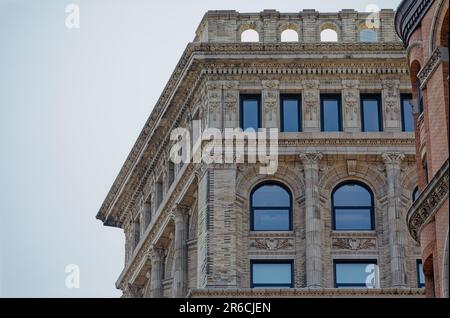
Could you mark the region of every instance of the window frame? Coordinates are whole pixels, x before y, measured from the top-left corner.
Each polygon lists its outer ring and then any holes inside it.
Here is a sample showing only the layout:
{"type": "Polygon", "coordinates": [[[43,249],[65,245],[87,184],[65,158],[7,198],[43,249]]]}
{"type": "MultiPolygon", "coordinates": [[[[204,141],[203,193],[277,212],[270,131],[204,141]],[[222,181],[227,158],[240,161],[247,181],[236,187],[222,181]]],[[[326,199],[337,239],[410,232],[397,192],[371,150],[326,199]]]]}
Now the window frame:
{"type": "MultiPolygon", "coordinates": [[[[364,283],[359,284],[343,283],[338,283],[337,280],[337,274],[336,265],[339,264],[371,264],[378,265],[378,260],[376,259],[341,259],[337,258],[339,259],[333,259],[333,268],[334,284],[334,288],[343,288],[362,287],[366,287],[368,286],[364,283]]],[[[380,289],[380,286],[375,287],[380,289]]],[[[377,274],[380,276],[380,273],[377,274]]]]}
{"type": "Polygon", "coordinates": [[[239,119],[240,128],[245,131],[244,126],[244,115],[243,117],[244,109],[244,100],[249,99],[256,99],[257,101],[257,109],[258,115],[257,113],[258,122],[258,126],[256,130],[255,131],[257,132],[259,128],[262,128],[261,107],[261,94],[240,94],[240,111],[239,109],[240,121],[239,119]]]}
{"type": "MultiPolygon", "coordinates": [[[[426,287],[426,283],[424,280],[423,284],[420,281],[420,265],[422,265],[422,272],[423,270],[422,260],[420,259],[416,259],[416,266],[417,284],[418,288],[424,288],[426,287]]],[[[424,275],[424,279],[425,279],[425,273],[424,275]]]]}
{"type": "Polygon", "coordinates": [[[384,131],[383,122],[382,109],[383,109],[382,105],[382,101],[381,94],[370,94],[362,93],[364,94],[360,94],[360,101],[361,123],[361,131],[364,132],[382,132],[384,131]],[[364,101],[367,100],[376,100],[378,105],[378,118],[379,130],[377,131],[366,131],[364,126],[364,101]]]}
{"type": "Polygon", "coordinates": [[[343,130],[342,117],[342,95],[340,94],[320,94],[320,112],[321,128],[321,132],[342,132],[343,130]],[[338,131],[326,131],[324,125],[324,100],[328,100],[326,99],[336,99],[338,103],[338,131]]]}
{"type": "Polygon", "coordinates": [[[294,288],[294,260],[292,259],[251,259],[250,262],[250,287],[253,288],[265,288],[263,287],[270,288],[294,288]],[[253,267],[254,264],[289,264],[291,267],[291,283],[289,284],[262,284],[254,283],[253,278],[254,278],[253,267]]]}
{"type": "MultiPolygon", "coordinates": [[[[404,101],[407,100],[413,101],[413,97],[412,94],[406,93],[402,94],[400,94],[401,112],[402,130],[404,132],[406,132],[405,127],[404,105],[404,101]]],[[[413,120],[412,124],[413,126],[413,130],[407,132],[413,132],[415,131],[414,114],[414,108],[413,110],[413,120]]]]}
{"type": "MultiPolygon", "coordinates": [[[[346,180],[336,185],[331,193],[331,208],[332,230],[335,231],[350,232],[375,231],[375,215],[374,196],[373,191],[364,183],[359,181],[353,180],[346,180]],[[336,207],[334,203],[334,195],[337,190],[343,186],[347,185],[349,184],[355,184],[361,186],[367,190],[371,196],[370,219],[371,225],[370,229],[336,229],[336,207]]],[[[361,209],[367,209],[367,206],[339,206],[338,209],[352,209],[356,210],[361,209]]]]}
{"type": "Polygon", "coordinates": [[[251,190],[249,199],[250,221],[250,231],[255,232],[288,232],[293,230],[293,203],[292,194],[289,188],[282,183],[277,181],[268,180],[260,183],[253,187],[252,192],[251,190]],[[289,195],[290,203],[288,217],[289,215],[289,228],[286,230],[282,230],[278,229],[274,230],[261,230],[255,229],[254,218],[254,209],[261,210],[269,210],[284,209],[288,208],[279,206],[263,207],[253,207],[253,195],[255,191],[262,187],[268,185],[275,185],[280,187],[286,191],[289,195]]]}
{"type": "MultiPolygon", "coordinates": [[[[290,94],[282,93],[284,94],[280,94],[280,132],[285,132],[284,129],[284,108],[283,101],[286,100],[295,100],[297,101],[298,123],[298,131],[296,132],[301,132],[303,131],[302,118],[302,98],[301,94],[290,94]]],[[[294,132],[286,132],[289,133],[296,133],[294,132]]]]}

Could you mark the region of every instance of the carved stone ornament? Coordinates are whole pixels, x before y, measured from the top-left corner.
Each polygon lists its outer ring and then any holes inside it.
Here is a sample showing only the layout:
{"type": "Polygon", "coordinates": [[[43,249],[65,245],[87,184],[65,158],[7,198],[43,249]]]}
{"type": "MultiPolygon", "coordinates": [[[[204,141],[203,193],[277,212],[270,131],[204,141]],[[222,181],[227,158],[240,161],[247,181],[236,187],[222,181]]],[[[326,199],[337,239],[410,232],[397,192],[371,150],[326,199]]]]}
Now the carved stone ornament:
{"type": "Polygon", "coordinates": [[[355,250],[363,250],[372,249],[376,248],[376,239],[372,238],[333,238],[332,242],[332,246],[334,249],[355,250]]]}
{"type": "Polygon", "coordinates": [[[276,250],[292,248],[293,247],[293,243],[291,239],[285,238],[266,238],[262,239],[255,239],[250,242],[250,246],[257,249],[270,250],[276,250]]]}

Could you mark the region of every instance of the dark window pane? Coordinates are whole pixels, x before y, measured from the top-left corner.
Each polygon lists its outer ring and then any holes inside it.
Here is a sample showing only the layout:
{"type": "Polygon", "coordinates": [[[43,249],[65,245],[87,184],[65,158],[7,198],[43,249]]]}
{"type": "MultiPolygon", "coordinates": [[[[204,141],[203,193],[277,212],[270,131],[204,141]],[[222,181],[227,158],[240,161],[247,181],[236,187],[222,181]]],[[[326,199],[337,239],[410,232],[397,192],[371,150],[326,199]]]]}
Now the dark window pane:
{"type": "Polygon", "coordinates": [[[402,106],[403,126],[403,130],[409,132],[414,130],[413,108],[411,102],[413,100],[404,98],[403,100],[402,98],[402,106]]]}
{"type": "Polygon", "coordinates": [[[374,99],[364,99],[363,102],[363,127],[365,132],[374,132],[379,131],[381,130],[380,123],[379,105],[378,100],[374,99]]]}
{"type": "Polygon", "coordinates": [[[252,272],[253,284],[261,286],[266,285],[272,286],[279,285],[287,285],[288,288],[292,283],[292,263],[254,263],[252,266],[252,272]]]}
{"type": "Polygon", "coordinates": [[[253,194],[252,201],[253,207],[290,207],[290,195],[285,189],[280,186],[273,184],[267,184],[269,185],[264,185],[255,190],[253,194]]]}
{"type": "Polygon", "coordinates": [[[421,261],[419,260],[417,265],[418,275],[418,287],[421,288],[425,287],[425,278],[423,270],[423,265],[421,261]]]}
{"type": "Polygon", "coordinates": [[[353,209],[335,208],[335,228],[338,230],[371,230],[372,226],[371,217],[371,209],[353,209]]]}
{"type": "Polygon", "coordinates": [[[253,129],[257,131],[259,127],[259,100],[255,98],[244,98],[242,102],[242,115],[243,117],[242,122],[243,126],[242,129],[244,130],[249,129],[253,129]]]}
{"type": "Polygon", "coordinates": [[[371,206],[372,200],[371,193],[367,189],[360,185],[356,184],[346,184],[341,186],[334,192],[333,197],[334,206],[336,207],[340,206],[346,207],[371,206]]]}
{"type": "Polygon", "coordinates": [[[337,287],[375,287],[376,285],[378,272],[377,271],[376,264],[372,263],[335,263],[335,270],[336,276],[335,278],[337,287]]]}
{"type": "Polygon", "coordinates": [[[416,201],[419,196],[420,193],[418,187],[416,187],[413,192],[412,196],[413,202],[416,201]]]}
{"type": "Polygon", "coordinates": [[[323,114],[323,131],[340,131],[339,102],[337,99],[323,99],[322,104],[323,102],[323,110],[322,108],[323,114]]]}
{"type": "Polygon", "coordinates": [[[259,209],[255,208],[253,211],[253,218],[254,230],[264,231],[265,230],[269,230],[274,231],[278,230],[282,231],[286,231],[290,230],[290,213],[289,209],[259,209]]]}
{"type": "Polygon", "coordinates": [[[286,132],[296,132],[300,131],[299,118],[299,104],[297,99],[284,99],[282,100],[283,126],[283,131],[286,132]]]}

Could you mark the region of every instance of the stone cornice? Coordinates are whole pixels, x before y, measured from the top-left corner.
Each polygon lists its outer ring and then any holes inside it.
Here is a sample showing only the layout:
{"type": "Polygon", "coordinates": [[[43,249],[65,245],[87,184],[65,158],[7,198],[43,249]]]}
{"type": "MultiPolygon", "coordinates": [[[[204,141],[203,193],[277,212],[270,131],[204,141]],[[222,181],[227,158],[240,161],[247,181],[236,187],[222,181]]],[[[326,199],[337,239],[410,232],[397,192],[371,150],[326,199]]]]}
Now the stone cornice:
{"type": "Polygon", "coordinates": [[[448,53],[448,48],[442,47],[437,47],[427,61],[420,71],[417,76],[420,82],[420,86],[423,90],[431,76],[438,67],[442,62],[448,62],[449,58],[448,53]]]}
{"type": "Polygon", "coordinates": [[[220,298],[225,297],[242,297],[246,298],[261,297],[307,297],[356,297],[362,298],[383,297],[425,297],[424,289],[414,288],[390,288],[372,289],[350,288],[272,288],[268,289],[262,288],[253,289],[247,288],[209,288],[204,289],[191,289],[187,296],[188,298],[207,297],[216,297],[220,298]]]}
{"type": "Polygon", "coordinates": [[[395,16],[395,28],[397,33],[404,43],[406,44],[414,31],[420,24],[421,21],[431,6],[434,0],[403,0],[398,7],[395,16]]]}
{"type": "MultiPolygon", "coordinates": [[[[327,52],[355,53],[368,52],[398,53],[398,62],[397,67],[389,66],[374,68],[369,66],[365,73],[382,74],[405,73],[407,72],[404,60],[404,50],[401,43],[391,43],[311,43],[274,43],[270,44],[258,43],[189,43],[174,71],[126,160],[105,199],[97,215],[98,219],[104,221],[105,225],[116,226],[121,226],[122,222],[115,217],[109,217],[113,211],[126,208],[130,203],[126,197],[120,198],[125,191],[124,189],[131,184],[135,184],[141,175],[132,175],[140,161],[149,150],[150,141],[168,108],[169,104],[183,83],[183,78],[188,76],[199,79],[197,72],[188,72],[201,60],[200,56],[208,56],[220,53],[228,55],[261,53],[268,54],[277,54],[282,61],[286,52],[310,52],[314,53],[327,52]]],[[[352,68],[359,69],[359,62],[354,58],[351,64],[353,64],[352,68]]],[[[189,87],[184,87],[185,91],[194,91],[191,84],[189,87]]],[[[152,165],[145,164],[152,170],[152,165]]],[[[324,67],[318,64],[317,69],[324,67]]],[[[290,72],[288,67],[284,72],[290,72]]],[[[307,68],[306,73],[312,70],[307,68]]],[[[157,159],[160,156],[153,156],[157,159]]],[[[358,74],[363,74],[359,70],[358,74]]]]}
{"type": "Polygon", "coordinates": [[[418,242],[420,238],[420,233],[424,226],[433,219],[434,215],[446,199],[448,200],[449,194],[449,160],[447,160],[435,175],[410,208],[407,214],[407,223],[410,234],[418,242]]]}

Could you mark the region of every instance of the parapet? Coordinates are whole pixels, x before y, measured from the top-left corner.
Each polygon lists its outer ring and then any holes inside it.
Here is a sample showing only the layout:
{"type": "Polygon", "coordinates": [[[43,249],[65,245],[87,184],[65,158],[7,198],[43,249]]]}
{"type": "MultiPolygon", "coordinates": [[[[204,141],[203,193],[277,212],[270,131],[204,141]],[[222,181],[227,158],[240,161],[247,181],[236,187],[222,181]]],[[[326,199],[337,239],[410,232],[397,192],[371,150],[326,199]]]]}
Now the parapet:
{"type": "Polygon", "coordinates": [[[358,12],[352,9],[344,9],[336,13],[321,13],[309,8],[297,13],[281,13],[275,10],[267,10],[257,13],[242,13],[232,10],[208,11],[204,16],[196,32],[194,42],[213,43],[228,43],[247,42],[248,40],[241,38],[244,32],[250,30],[256,35],[251,42],[272,43],[290,41],[308,43],[312,43],[333,41],[350,43],[355,42],[399,42],[400,40],[395,32],[394,23],[395,12],[391,9],[383,9],[378,12],[358,12]],[[291,34],[287,41],[282,34],[288,30],[291,34]],[[332,38],[323,35],[323,31],[328,31],[332,38]]]}

